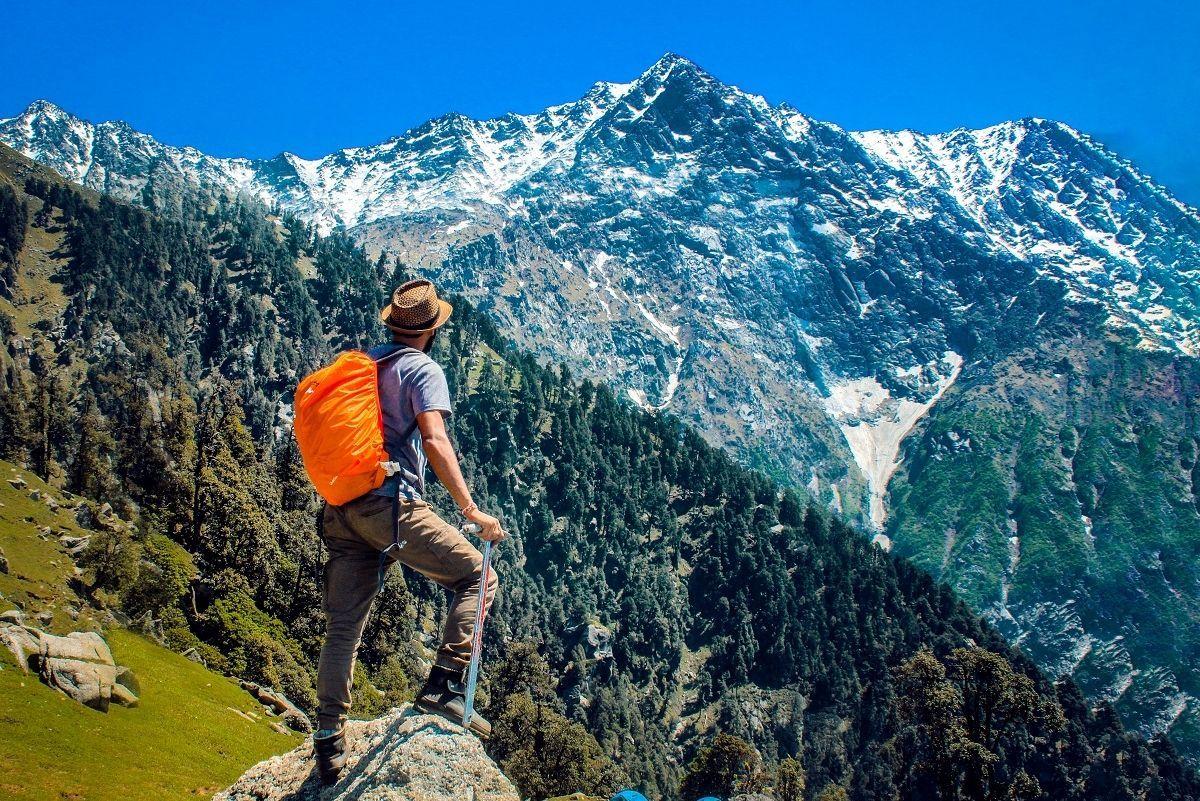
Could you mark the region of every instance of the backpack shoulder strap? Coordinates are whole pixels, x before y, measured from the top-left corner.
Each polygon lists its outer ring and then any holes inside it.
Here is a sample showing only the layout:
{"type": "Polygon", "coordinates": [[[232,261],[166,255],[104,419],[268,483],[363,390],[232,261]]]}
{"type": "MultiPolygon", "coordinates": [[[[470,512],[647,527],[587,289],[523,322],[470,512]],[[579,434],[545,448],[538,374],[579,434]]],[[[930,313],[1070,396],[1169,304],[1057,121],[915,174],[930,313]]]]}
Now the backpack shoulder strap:
{"type": "MultiPolygon", "coordinates": [[[[399,345],[392,350],[374,359],[377,366],[381,367],[386,363],[390,361],[400,354],[414,349],[405,345],[399,345]]],[[[407,441],[417,429],[418,424],[415,418],[402,434],[401,441],[407,441]]]]}

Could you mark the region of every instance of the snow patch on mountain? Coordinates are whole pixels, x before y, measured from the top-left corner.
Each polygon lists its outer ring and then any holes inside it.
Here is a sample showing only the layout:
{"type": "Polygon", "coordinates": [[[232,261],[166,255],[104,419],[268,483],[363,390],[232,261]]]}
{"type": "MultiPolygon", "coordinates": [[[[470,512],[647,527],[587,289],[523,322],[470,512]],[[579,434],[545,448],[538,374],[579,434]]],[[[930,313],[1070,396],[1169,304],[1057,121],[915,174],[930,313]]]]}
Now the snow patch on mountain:
{"type": "Polygon", "coordinates": [[[825,399],[825,410],[839,423],[856,463],[867,479],[870,495],[870,520],[876,529],[882,529],[886,520],[885,501],[887,485],[899,466],[899,449],[903,439],[955,381],[962,369],[963,357],[957,353],[947,350],[940,362],[949,370],[944,374],[937,372],[936,365],[921,365],[901,371],[908,375],[911,369],[930,374],[932,393],[925,402],[907,398],[893,399],[890,392],[871,376],[830,384],[830,394],[825,399]]]}

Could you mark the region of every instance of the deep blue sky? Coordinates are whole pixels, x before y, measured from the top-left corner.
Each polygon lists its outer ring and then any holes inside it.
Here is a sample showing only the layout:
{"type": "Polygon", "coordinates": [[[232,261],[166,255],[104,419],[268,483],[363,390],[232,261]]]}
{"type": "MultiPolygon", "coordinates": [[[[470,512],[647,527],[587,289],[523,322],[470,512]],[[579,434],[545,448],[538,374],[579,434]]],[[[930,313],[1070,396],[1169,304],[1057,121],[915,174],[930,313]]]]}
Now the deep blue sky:
{"type": "Polygon", "coordinates": [[[577,98],[596,80],[629,81],[668,50],[686,55],[716,77],[848,128],[912,128],[930,132],[1027,116],[1060,119],[1097,136],[1193,204],[1200,205],[1200,2],[1154,0],[980,3],[915,0],[708,3],[667,0],[514,3],[395,2],[243,4],[219,0],[203,3],[9,1],[0,30],[0,116],[11,116],[43,96],[92,121],[119,118],[171,144],[189,144],[216,155],[268,156],[286,149],[311,158],[345,146],[375,143],[449,110],[480,118],[509,111],[528,112],[577,98]]]}

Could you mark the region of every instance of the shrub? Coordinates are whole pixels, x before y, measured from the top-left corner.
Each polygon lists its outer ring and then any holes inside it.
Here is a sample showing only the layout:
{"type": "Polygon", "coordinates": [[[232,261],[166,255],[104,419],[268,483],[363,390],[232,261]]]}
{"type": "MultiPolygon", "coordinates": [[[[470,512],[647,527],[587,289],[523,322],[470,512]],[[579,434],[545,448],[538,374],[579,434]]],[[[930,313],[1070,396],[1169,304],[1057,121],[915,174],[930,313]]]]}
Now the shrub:
{"type": "Polygon", "coordinates": [[[595,738],[580,725],[570,721],[549,707],[535,703],[529,695],[523,693],[506,698],[493,722],[493,735],[489,745],[489,750],[504,772],[515,784],[523,797],[545,798],[577,792],[608,797],[621,784],[624,777],[602,751],[595,738]]]}
{"type": "Polygon", "coordinates": [[[689,765],[680,787],[681,796],[688,799],[711,795],[722,797],[761,792],[766,786],[766,776],[759,755],[749,743],[735,736],[719,732],[711,746],[701,749],[689,765]]]}

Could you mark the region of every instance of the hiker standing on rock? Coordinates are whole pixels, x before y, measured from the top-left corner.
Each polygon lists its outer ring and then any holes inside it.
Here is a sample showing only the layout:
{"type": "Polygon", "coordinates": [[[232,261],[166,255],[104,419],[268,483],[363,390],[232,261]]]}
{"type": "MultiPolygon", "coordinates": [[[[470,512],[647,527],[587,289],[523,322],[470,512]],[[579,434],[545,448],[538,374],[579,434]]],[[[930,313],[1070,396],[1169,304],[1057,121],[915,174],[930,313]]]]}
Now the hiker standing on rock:
{"type": "MultiPolygon", "coordinates": [[[[307,378],[297,392],[297,434],[310,476],[327,501],[320,523],[321,534],[329,553],[324,572],[324,609],[328,627],[318,666],[319,729],[313,740],[322,780],[333,782],[345,763],[344,723],[350,706],[354,662],[373,599],[381,587],[384,573],[392,561],[411,567],[453,593],[434,666],[413,704],[418,710],[462,723],[465,704],[464,670],[469,662],[482,579],[482,556],[461,531],[443,520],[423,498],[427,463],[455,501],[463,518],[479,527],[481,539],[497,542],[506,537],[498,519],[481,511],[471,497],[445,429],[445,419],[453,412],[444,370],[428,355],[438,329],[448,320],[453,307],[439,298],[432,282],[414,279],[397,288],[381,313],[382,322],[392,333],[392,342],[363,353],[344,354],[334,365],[307,378]],[[380,471],[347,476],[347,469],[323,476],[320,461],[329,450],[328,441],[350,426],[336,425],[338,416],[373,414],[372,396],[361,390],[377,370],[378,409],[381,414],[384,460],[379,460],[380,471]],[[366,493],[343,501],[342,495],[358,493],[356,482],[365,481],[366,493]],[[319,414],[308,410],[322,402],[326,406],[319,414]]],[[[470,718],[470,729],[486,739],[492,728],[477,712],[470,718]]],[[[490,607],[498,584],[495,572],[490,570],[485,603],[490,607]]]]}

